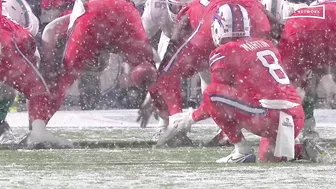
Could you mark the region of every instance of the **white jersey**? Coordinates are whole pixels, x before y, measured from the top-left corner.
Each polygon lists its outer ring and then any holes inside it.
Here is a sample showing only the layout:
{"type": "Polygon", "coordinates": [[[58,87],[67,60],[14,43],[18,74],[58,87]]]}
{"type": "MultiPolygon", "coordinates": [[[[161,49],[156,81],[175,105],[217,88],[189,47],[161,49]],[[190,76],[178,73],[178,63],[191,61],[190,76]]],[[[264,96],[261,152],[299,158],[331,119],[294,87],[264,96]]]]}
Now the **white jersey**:
{"type": "Polygon", "coordinates": [[[142,21],[143,25],[148,37],[151,38],[160,30],[169,38],[171,38],[174,26],[174,22],[170,19],[166,2],[166,0],[147,0],[145,7],[144,12],[142,16],[142,21]]]}
{"type": "Polygon", "coordinates": [[[28,3],[24,0],[4,0],[2,4],[2,15],[6,16],[15,21],[19,24],[25,28],[34,36],[38,33],[39,27],[39,22],[38,18],[34,15],[28,3]]]}
{"type": "MultiPolygon", "coordinates": [[[[265,6],[266,10],[270,11],[273,15],[274,15],[280,20],[284,22],[293,12],[301,8],[304,8],[309,6],[308,4],[304,3],[292,3],[288,1],[284,0],[262,0],[262,4],[265,6]]],[[[316,5],[317,0],[311,4],[312,6],[315,2],[316,5]]],[[[318,0],[321,1],[323,0],[318,0]]]]}
{"type": "Polygon", "coordinates": [[[279,19],[282,20],[282,8],[283,0],[262,0],[262,4],[265,6],[266,10],[268,10],[270,12],[279,19]]]}
{"type": "Polygon", "coordinates": [[[142,4],[145,4],[146,0],[132,0],[132,1],[136,7],[137,6],[138,6],[142,4]]]}

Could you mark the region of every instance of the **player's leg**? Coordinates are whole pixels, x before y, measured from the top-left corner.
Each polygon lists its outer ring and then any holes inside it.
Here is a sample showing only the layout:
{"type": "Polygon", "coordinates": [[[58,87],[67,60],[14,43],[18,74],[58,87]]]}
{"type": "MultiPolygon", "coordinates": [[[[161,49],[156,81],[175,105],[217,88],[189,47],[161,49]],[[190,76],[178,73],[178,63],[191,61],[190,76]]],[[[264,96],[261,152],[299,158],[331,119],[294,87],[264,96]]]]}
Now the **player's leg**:
{"type": "MultiPolygon", "coordinates": [[[[227,135],[229,139],[234,145],[236,150],[230,155],[219,160],[219,162],[229,162],[236,157],[251,157],[251,147],[244,141],[240,129],[244,128],[257,135],[267,138],[268,144],[263,144],[261,147],[262,152],[259,152],[259,156],[262,160],[271,159],[266,153],[272,150],[271,146],[275,147],[277,137],[280,118],[280,111],[276,110],[266,109],[261,106],[258,100],[249,98],[247,93],[238,90],[228,86],[217,84],[210,84],[203,94],[204,98],[203,99],[204,103],[207,103],[207,109],[209,114],[227,135]]],[[[303,124],[303,111],[301,105],[300,107],[283,110],[289,115],[293,117],[294,122],[292,144],[294,149],[294,139],[299,133],[303,124]]],[[[291,148],[289,145],[287,148],[291,148]]],[[[274,157],[274,155],[270,154],[274,157]]]]}
{"type": "MultiPolygon", "coordinates": [[[[16,32],[20,32],[20,36],[16,36],[10,31],[3,29],[1,32],[2,37],[0,40],[2,47],[1,60],[2,66],[0,70],[0,80],[24,94],[28,101],[28,106],[29,118],[32,122],[32,131],[29,135],[29,143],[39,143],[50,142],[59,144],[60,140],[52,135],[49,131],[46,130],[45,125],[38,124],[49,119],[47,108],[50,101],[50,94],[44,80],[35,66],[34,59],[34,54],[35,46],[34,39],[30,36],[29,32],[18,26],[16,32]]],[[[8,25],[13,24],[9,20],[5,21],[8,25]]]]}
{"type": "MultiPolygon", "coordinates": [[[[290,160],[295,159],[301,159],[304,155],[304,145],[300,144],[295,144],[294,146],[294,139],[297,137],[301,130],[303,126],[304,122],[304,115],[303,110],[301,106],[297,106],[299,107],[296,107],[284,110],[283,111],[289,115],[291,115],[293,119],[294,128],[293,139],[294,157],[290,158],[282,157],[276,157],[275,154],[277,142],[281,143],[279,134],[281,131],[279,130],[283,124],[279,125],[280,117],[278,116],[273,116],[273,121],[278,120],[278,122],[274,128],[278,132],[276,133],[271,133],[261,138],[260,144],[259,147],[258,155],[260,162],[277,162],[290,160]]],[[[280,112],[276,112],[277,115],[280,112]]]]}
{"type": "Polygon", "coordinates": [[[59,59],[60,54],[59,49],[62,48],[58,46],[62,39],[66,40],[67,33],[67,29],[69,24],[70,19],[70,15],[66,15],[64,16],[56,19],[49,23],[44,29],[42,35],[42,45],[43,49],[42,53],[43,57],[42,63],[39,69],[40,69],[43,74],[44,78],[49,81],[52,80],[56,80],[52,78],[55,77],[57,72],[60,72],[61,66],[61,59],[59,59]],[[47,73],[49,74],[44,74],[47,73]]]}
{"type": "Polygon", "coordinates": [[[180,53],[175,61],[166,65],[160,65],[159,72],[160,70],[160,75],[156,83],[151,86],[150,91],[152,97],[158,108],[161,107],[167,107],[171,116],[182,111],[182,99],[181,80],[184,78],[189,78],[197,72],[205,69],[208,65],[206,60],[201,57],[203,52],[199,50],[194,46],[192,44],[188,44],[180,53]]]}
{"type": "MultiPolygon", "coordinates": [[[[322,36],[320,30],[316,33],[311,32],[291,34],[287,33],[286,26],[279,44],[279,50],[281,54],[286,71],[289,75],[290,78],[296,86],[301,88],[304,90],[305,96],[303,99],[303,106],[305,114],[305,120],[303,130],[303,136],[304,134],[303,142],[304,154],[303,158],[311,160],[315,162],[328,161],[329,157],[329,152],[317,143],[320,139],[316,130],[315,129],[316,123],[314,117],[314,110],[317,96],[316,95],[316,83],[319,80],[313,77],[316,70],[324,70],[330,63],[325,60],[333,60],[332,58],[328,58],[328,48],[323,41],[329,41],[325,39],[324,32],[323,32],[322,36]]],[[[294,26],[299,28],[299,25],[294,26]]]]}
{"type": "Polygon", "coordinates": [[[199,104],[200,101],[199,97],[200,87],[200,83],[201,81],[199,75],[194,75],[194,76],[187,80],[188,85],[187,86],[187,106],[190,107],[196,108],[199,104]]]}
{"type": "Polygon", "coordinates": [[[103,45],[99,45],[96,38],[98,34],[98,30],[95,27],[95,23],[99,23],[95,19],[95,13],[86,13],[86,14],[77,19],[76,22],[71,31],[66,45],[63,60],[63,66],[62,71],[57,74],[54,82],[57,83],[50,88],[52,96],[52,105],[49,110],[50,114],[53,115],[57,111],[58,111],[64,100],[66,94],[66,90],[70,87],[85,69],[86,64],[90,63],[95,62],[94,58],[97,52],[98,54],[103,45]]]}
{"type": "Polygon", "coordinates": [[[332,31],[312,31],[307,34],[301,34],[302,41],[306,42],[304,50],[304,55],[302,58],[308,63],[304,64],[304,65],[312,69],[311,77],[306,77],[306,82],[304,88],[306,95],[303,101],[303,105],[305,112],[306,117],[304,125],[304,128],[302,132],[303,136],[303,143],[305,151],[303,158],[308,159],[314,162],[329,162],[331,159],[330,155],[326,149],[320,145],[321,138],[315,128],[316,126],[316,122],[314,116],[314,110],[316,106],[317,100],[317,85],[321,79],[321,75],[323,75],[329,72],[330,65],[335,65],[335,50],[336,46],[333,39],[336,39],[336,34],[332,31]]]}
{"type": "MultiPolygon", "coordinates": [[[[258,153],[258,157],[260,162],[277,162],[288,161],[287,158],[277,157],[274,156],[275,146],[275,141],[269,138],[263,137],[262,137],[260,141],[260,143],[258,153]]],[[[305,152],[305,145],[301,144],[295,144],[294,147],[295,156],[294,158],[295,160],[304,159],[310,160],[307,156],[305,152]]]]}
{"type": "MultiPolygon", "coordinates": [[[[315,128],[316,126],[316,122],[314,116],[314,111],[317,101],[317,95],[316,91],[309,91],[311,92],[306,92],[303,101],[303,106],[305,113],[306,119],[305,117],[305,122],[303,130],[302,129],[303,138],[309,138],[317,141],[320,140],[319,134],[316,130],[315,128]]],[[[316,86],[317,83],[314,82],[316,86]]]]}
{"type": "Polygon", "coordinates": [[[278,47],[280,53],[282,57],[284,67],[289,77],[296,87],[303,89],[304,93],[302,101],[306,117],[304,127],[302,131],[304,136],[310,136],[318,140],[319,138],[318,134],[315,129],[315,125],[316,125],[314,117],[314,110],[317,99],[316,90],[316,78],[313,77],[313,72],[307,69],[311,68],[310,64],[308,64],[309,60],[312,60],[311,56],[305,52],[309,45],[305,42],[310,40],[304,35],[299,34],[295,35],[289,34],[285,28],[281,39],[278,47]],[[306,66],[298,66],[303,64],[306,66]],[[308,87],[311,90],[307,90],[308,87]]]}
{"type": "MultiPolygon", "coordinates": [[[[2,29],[1,33],[3,37],[0,40],[2,46],[1,61],[2,65],[0,72],[1,72],[0,77],[2,81],[18,90],[23,93],[25,97],[29,99],[29,103],[37,103],[41,104],[46,105],[49,98],[50,98],[46,84],[44,80],[41,76],[36,67],[36,63],[34,57],[35,44],[34,39],[30,36],[29,32],[21,27],[17,26],[16,31],[20,33],[19,37],[15,35],[10,31],[2,29]],[[35,102],[34,99],[40,100],[35,102]]],[[[34,113],[30,114],[30,119],[35,119],[39,118],[44,119],[47,117],[42,109],[39,109],[39,112],[34,113]]],[[[7,20],[5,21],[8,25],[13,23],[7,20]]]]}
{"type": "MultiPolygon", "coordinates": [[[[188,56],[191,54],[199,54],[195,47],[191,46],[184,48],[178,58],[173,64],[169,65],[160,65],[159,72],[161,69],[161,73],[157,81],[151,86],[149,90],[155,106],[160,112],[169,112],[169,115],[173,115],[182,111],[182,95],[181,82],[183,78],[188,78],[194,75],[198,71],[200,71],[202,66],[205,67],[206,61],[201,61],[202,59],[197,56],[188,56]]],[[[186,140],[188,144],[191,141],[186,140]]]]}
{"type": "Polygon", "coordinates": [[[181,112],[182,110],[182,99],[181,80],[182,78],[178,76],[180,74],[176,73],[176,74],[171,73],[169,74],[164,74],[159,76],[156,82],[151,86],[149,90],[152,98],[156,107],[161,112],[168,111],[170,115],[181,112]]]}
{"type": "MultiPolygon", "coordinates": [[[[320,141],[319,133],[315,130],[316,122],[314,116],[314,109],[315,109],[318,97],[317,92],[317,86],[321,79],[322,75],[329,73],[329,65],[334,64],[334,58],[335,58],[333,49],[335,45],[331,44],[325,44],[326,41],[330,40],[326,35],[327,33],[319,31],[320,32],[311,32],[298,35],[302,40],[300,41],[305,41],[303,49],[302,56],[304,63],[303,65],[310,69],[303,77],[304,82],[302,87],[305,91],[305,96],[303,100],[303,107],[305,111],[306,118],[304,128],[302,132],[303,136],[303,139],[310,139],[316,141],[320,141]]],[[[331,36],[328,37],[332,38],[331,36]]]]}
{"type": "Polygon", "coordinates": [[[15,141],[14,136],[9,125],[6,120],[7,115],[11,106],[13,103],[16,96],[16,91],[11,87],[3,83],[0,83],[0,144],[9,143],[11,143],[15,141]]]}
{"type": "MultiPolygon", "coordinates": [[[[220,146],[231,145],[231,144],[226,135],[221,129],[219,129],[217,134],[216,134],[214,138],[213,138],[205,144],[207,145],[205,146],[220,146]]],[[[203,92],[211,81],[210,73],[209,69],[206,69],[199,73],[201,80],[201,86],[202,94],[203,92]]]]}
{"type": "MultiPolygon", "coordinates": [[[[182,60],[179,60],[167,69],[167,72],[164,71],[165,65],[160,65],[161,74],[156,82],[150,87],[149,91],[150,91],[154,106],[161,112],[167,112],[168,110],[169,115],[173,115],[177,113],[182,112],[182,95],[181,82],[182,78],[187,78],[192,76],[196,72],[195,68],[199,68],[199,65],[197,65],[200,61],[197,56],[188,56],[189,54],[185,52],[191,52],[191,48],[187,48],[182,51],[184,55],[179,57],[182,60]],[[184,66],[183,63],[189,63],[184,66]],[[190,64],[194,63],[194,65],[190,64]]],[[[191,141],[185,135],[183,132],[183,136],[178,137],[182,144],[190,144],[191,141]]],[[[159,134],[156,135],[160,136],[165,130],[165,128],[161,129],[159,134]]]]}
{"type": "Polygon", "coordinates": [[[245,140],[243,135],[241,131],[243,125],[247,125],[252,123],[250,118],[256,113],[261,114],[265,113],[265,109],[251,104],[250,106],[245,104],[249,103],[245,95],[238,96],[237,90],[231,87],[225,85],[210,83],[203,93],[203,102],[202,102],[204,109],[212,118],[227,136],[230,141],[235,147],[234,151],[229,155],[216,161],[219,163],[248,162],[256,162],[256,157],[250,144],[245,140]],[[239,109],[242,107],[247,110],[246,113],[239,112],[245,110],[239,109]]]}
{"type": "MultiPolygon", "coordinates": [[[[224,132],[220,129],[219,129],[217,134],[211,140],[206,143],[206,146],[221,146],[232,145],[228,139],[228,138],[224,132]]],[[[204,71],[199,72],[199,75],[201,79],[201,86],[202,94],[203,92],[211,81],[210,73],[209,69],[202,70],[204,71]]]]}

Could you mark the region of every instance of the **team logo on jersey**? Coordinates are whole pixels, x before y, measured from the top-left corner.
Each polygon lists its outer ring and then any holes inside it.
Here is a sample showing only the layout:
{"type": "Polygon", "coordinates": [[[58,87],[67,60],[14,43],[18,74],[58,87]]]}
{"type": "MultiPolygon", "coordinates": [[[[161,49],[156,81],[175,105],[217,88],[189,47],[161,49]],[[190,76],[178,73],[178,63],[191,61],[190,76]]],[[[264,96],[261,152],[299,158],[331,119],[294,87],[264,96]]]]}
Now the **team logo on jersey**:
{"type": "Polygon", "coordinates": [[[325,5],[309,6],[291,5],[284,5],[283,9],[284,9],[283,13],[283,17],[284,19],[293,18],[310,18],[321,19],[325,19],[325,5]],[[294,13],[295,11],[295,15],[291,15],[294,13]]]}
{"type": "Polygon", "coordinates": [[[282,126],[287,127],[293,127],[293,124],[290,122],[289,118],[286,118],[284,122],[283,121],[282,126]]]}

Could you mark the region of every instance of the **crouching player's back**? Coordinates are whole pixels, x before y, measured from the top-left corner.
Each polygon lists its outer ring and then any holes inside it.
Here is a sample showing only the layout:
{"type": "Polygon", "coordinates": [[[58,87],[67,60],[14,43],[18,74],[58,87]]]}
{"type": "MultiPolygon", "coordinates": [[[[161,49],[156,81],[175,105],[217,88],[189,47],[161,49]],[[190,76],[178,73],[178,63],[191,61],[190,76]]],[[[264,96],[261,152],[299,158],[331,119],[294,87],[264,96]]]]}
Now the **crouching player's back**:
{"type": "Polygon", "coordinates": [[[300,132],[304,122],[304,115],[300,98],[295,89],[290,82],[285,72],[281,66],[281,58],[278,51],[270,41],[250,37],[250,18],[245,8],[236,4],[226,4],[219,7],[214,18],[211,28],[213,41],[217,48],[211,53],[209,63],[210,63],[211,81],[203,93],[203,101],[197,110],[173,115],[175,121],[168,126],[167,130],[158,141],[158,145],[175,135],[170,133],[188,132],[192,123],[211,117],[227,136],[231,143],[235,146],[235,150],[229,155],[218,160],[218,163],[256,162],[256,157],[251,146],[245,139],[241,130],[243,128],[258,136],[262,137],[259,148],[258,155],[261,162],[274,161],[281,161],[285,159],[304,158],[318,162],[324,159],[324,153],[322,148],[312,141],[306,141],[302,144],[295,144],[294,140],[300,132]]]}
{"type": "MultiPolygon", "coordinates": [[[[250,37],[250,28],[249,19],[245,18],[241,24],[232,24],[232,30],[226,27],[225,19],[215,16],[212,31],[213,40],[217,48],[211,53],[209,63],[210,63],[211,83],[204,92],[203,102],[200,107],[192,115],[195,121],[208,116],[212,117],[215,121],[228,136],[230,140],[236,147],[236,152],[219,160],[219,162],[230,162],[231,158],[235,159],[238,157],[247,157],[252,154],[239,128],[244,128],[253,133],[262,137],[259,152],[259,159],[262,161],[277,161],[284,157],[289,157],[294,158],[294,139],[299,133],[303,125],[304,115],[299,96],[281,65],[281,58],[277,49],[269,40],[250,37]],[[286,153],[274,155],[275,151],[273,150],[276,146],[279,131],[279,125],[283,119],[290,120],[290,132],[291,142],[277,148],[285,148],[286,153]]],[[[238,5],[237,12],[244,9],[238,5]]],[[[286,138],[290,136],[284,136],[281,138],[286,138]]]]}
{"type": "Polygon", "coordinates": [[[255,103],[259,104],[259,100],[264,99],[269,99],[286,100],[300,104],[301,102],[300,98],[281,65],[281,58],[277,49],[272,43],[271,41],[264,39],[249,37],[245,37],[241,38],[237,38],[233,39],[229,42],[222,44],[213,51],[210,56],[210,67],[212,74],[212,81],[233,86],[233,87],[242,92],[246,93],[249,98],[255,100],[255,103]]]}

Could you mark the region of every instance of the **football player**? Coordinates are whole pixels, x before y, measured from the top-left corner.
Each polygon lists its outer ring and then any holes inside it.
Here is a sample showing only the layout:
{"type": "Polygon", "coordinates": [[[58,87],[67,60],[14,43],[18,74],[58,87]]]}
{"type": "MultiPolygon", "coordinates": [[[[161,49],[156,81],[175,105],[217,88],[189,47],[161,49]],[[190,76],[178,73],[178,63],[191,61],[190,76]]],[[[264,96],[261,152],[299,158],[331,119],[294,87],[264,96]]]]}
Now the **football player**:
{"type": "MultiPolygon", "coordinates": [[[[170,1],[162,0],[148,0],[146,2],[144,12],[142,16],[142,21],[143,25],[148,37],[151,38],[155,36],[160,30],[162,31],[160,39],[158,46],[158,53],[160,57],[159,63],[164,55],[169,41],[173,34],[173,30],[177,22],[176,18],[179,11],[183,6],[192,1],[193,0],[168,0],[170,1]]],[[[147,117],[144,119],[137,119],[141,122],[140,126],[145,128],[149,117],[155,108],[153,107],[152,100],[149,93],[140,108],[139,114],[139,118],[142,116],[147,117]]],[[[157,140],[157,138],[160,134],[165,129],[168,124],[168,118],[164,115],[163,118],[159,117],[158,132],[154,134],[153,140],[157,140]]]]}
{"type": "MultiPolygon", "coordinates": [[[[6,14],[5,16],[1,13],[0,21],[1,33],[1,62],[2,66],[0,70],[1,74],[0,80],[6,84],[24,94],[27,99],[29,100],[28,105],[29,120],[32,121],[33,128],[30,134],[33,138],[27,144],[33,144],[43,142],[56,143],[62,145],[67,145],[71,146],[70,142],[62,139],[55,136],[44,127],[40,127],[36,124],[38,120],[45,119],[47,112],[45,112],[47,105],[51,100],[50,93],[45,81],[37,69],[37,60],[34,54],[36,48],[36,44],[34,38],[29,31],[21,26],[6,14]]],[[[0,1],[2,7],[2,0],[1,2],[0,1]]]]}
{"type": "MultiPolygon", "coordinates": [[[[54,81],[49,81],[56,83],[50,87],[52,98],[51,103],[41,113],[45,116],[44,119],[39,119],[38,126],[44,128],[49,120],[60,107],[65,97],[66,91],[74,82],[84,70],[96,65],[91,65],[95,58],[103,51],[107,49],[113,52],[122,53],[127,57],[128,62],[132,67],[131,78],[135,86],[136,85],[145,87],[150,85],[156,78],[156,69],[154,63],[152,50],[141,22],[141,18],[139,13],[132,3],[125,0],[77,0],[70,17],[69,27],[69,39],[67,42],[62,65],[62,70],[54,77],[54,81]]],[[[28,106],[31,108],[36,108],[36,106],[28,106]]]]}
{"type": "Polygon", "coordinates": [[[302,144],[295,145],[294,140],[299,133],[304,123],[304,114],[300,97],[289,79],[282,66],[281,57],[277,49],[270,40],[254,37],[250,37],[251,27],[248,11],[242,5],[230,3],[222,5],[216,11],[211,28],[213,43],[218,47],[211,52],[209,60],[211,76],[211,82],[203,92],[203,101],[199,108],[193,111],[172,115],[175,117],[157,144],[161,145],[178,131],[185,132],[189,131],[192,124],[211,117],[225,133],[234,145],[234,149],[231,154],[216,161],[218,163],[235,163],[240,162],[247,163],[256,162],[256,157],[251,146],[245,139],[241,131],[242,128],[262,137],[259,148],[258,157],[261,162],[275,162],[294,159],[306,158],[315,162],[321,162],[325,157],[320,146],[308,139],[302,144]]]}
{"type": "MultiPolygon", "coordinates": [[[[6,0],[2,2],[2,14],[8,18],[13,20],[25,28],[34,36],[37,34],[39,26],[39,22],[36,16],[32,12],[29,6],[25,0],[13,1],[6,0]]],[[[6,120],[6,117],[10,107],[12,105],[16,95],[16,91],[11,87],[3,83],[0,83],[0,89],[1,93],[0,98],[0,144],[7,143],[11,143],[14,139],[13,134],[12,136],[11,130],[6,120]]],[[[36,50],[37,57],[39,57],[38,51],[36,50]]]]}
{"type": "MultiPolygon", "coordinates": [[[[217,0],[213,1],[199,0],[190,3],[181,10],[178,17],[178,22],[174,30],[173,35],[169,43],[168,49],[162,62],[159,69],[160,73],[158,80],[150,89],[151,96],[154,100],[154,104],[160,111],[164,118],[169,116],[174,114],[182,111],[182,94],[180,84],[182,78],[188,78],[198,72],[208,69],[207,58],[215,47],[212,42],[210,26],[212,18],[216,11],[218,6],[222,5],[228,2],[227,0],[217,0]]],[[[252,30],[252,35],[256,36],[265,37],[269,36],[270,30],[270,25],[267,17],[263,11],[264,8],[262,4],[254,0],[242,0],[241,3],[246,5],[247,11],[251,13],[251,20],[254,30],[252,30]]],[[[220,134],[219,139],[226,135],[220,134]]],[[[179,7],[176,2],[173,7],[179,7]]]]}
{"type": "Polygon", "coordinates": [[[287,19],[285,25],[278,47],[282,57],[284,65],[289,77],[294,83],[298,87],[304,90],[303,105],[306,117],[303,133],[303,138],[310,138],[316,141],[320,140],[319,134],[315,130],[316,123],[314,117],[314,110],[317,99],[317,92],[316,90],[318,81],[321,79],[321,76],[329,72],[329,66],[331,66],[331,72],[336,74],[334,67],[335,54],[334,50],[336,47],[333,42],[335,37],[335,28],[333,20],[336,16],[336,4],[330,0],[323,3],[312,6],[308,6],[307,2],[300,3],[289,1],[287,4],[287,9],[285,6],[284,17],[287,19]]]}

